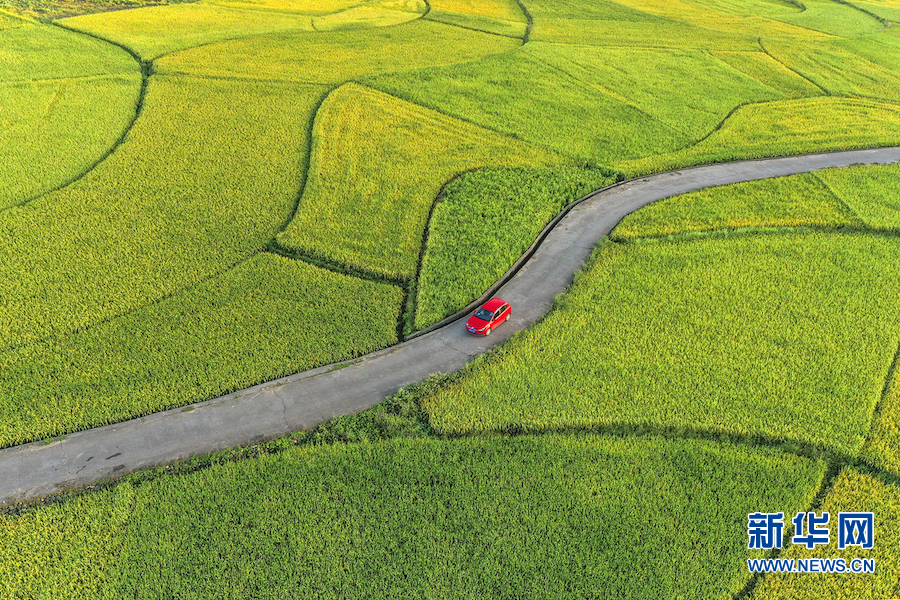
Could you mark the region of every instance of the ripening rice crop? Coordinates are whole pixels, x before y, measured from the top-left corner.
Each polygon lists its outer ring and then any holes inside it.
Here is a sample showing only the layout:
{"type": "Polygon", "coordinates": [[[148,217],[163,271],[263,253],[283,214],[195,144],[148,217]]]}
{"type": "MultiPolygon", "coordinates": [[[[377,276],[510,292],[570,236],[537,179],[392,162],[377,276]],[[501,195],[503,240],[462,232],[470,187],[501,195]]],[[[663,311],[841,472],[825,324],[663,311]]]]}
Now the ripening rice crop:
{"type": "Polygon", "coordinates": [[[805,28],[837,36],[848,37],[860,36],[878,33],[884,28],[884,23],[870,14],[858,9],[850,2],[845,3],[828,0],[803,0],[804,10],[796,13],[774,17],[779,20],[805,28]]]}
{"type": "MultiPolygon", "coordinates": [[[[779,0],[618,0],[616,4],[621,4],[634,10],[638,10],[665,18],[705,24],[726,17],[742,17],[755,16],[771,18],[800,12],[801,8],[779,0]]],[[[536,0],[539,4],[552,11],[556,6],[571,4],[578,6],[580,11],[590,0],[536,0]]]]}
{"type": "Polygon", "coordinates": [[[300,13],[317,16],[342,11],[364,3],[359,0],[203,0],[216,5],[251,9],[275,11],[289,13],[300,13]]]}
{"type": "Polygon", "coordinates": [[[332,92],[317,113],[314,127],[310,173],[297,213],[278,241],[287,248],[394,279],[410,279],[415,275],[423,234],[431,207],[443,184],[459,173],[488,166],[559,164],[565,160],[552,153],[356,84],[347,84],[332,92]]]}
{"type": "Polygon", "coordinates": [[[881,43],[878,38],[871,36],[860,40],[841,40],[828,43],[799,43],[795,40],[779,40],[765,43],[766,48],[776,59],[830,93],[838,95],[871,97],[897,101],[900,97],[900,46],[881,43]]]}
{"type": "Polygon", "coordinates": [[[525,16],[520,7],[515,0],[430,0],[431,9],[497,19],[506,21],[525,22],[525,16]]]}
{"type": "Polygon", "coordinates": [[[79,597],[132,597],[399,598],[426,595],[454,600],[484,596],[535,597],[696,598],[729,598],[746,584],[746,514],[758,510],[805,510],[825,472],[820,461],[699,441],[550,436],[513,438],[476,438],[444,441],[425,439],[295,449],[249,461],[226,463],[185,475],[164,477],[133,487],[128,484],[60,506],[36,508],[20,517],[0,516],[0,532],[11,532],[3,541],[13,560],[0,563],[0,581],[22,581],[37,593],[67,585],[77,574],[48,559],[41,560],[42,573],[18,558],[51,546],[66,555],[101,556],[87,571],[96,594],[79,597]],[[106,537],[64,536],[90,526],[106,537]]]}
{"type": "Polygon", "coordinates": [[[841,204],[841,200],[814,174],[792,176],[710,188],[661,200],[626,216],[609,236],[615,240],[625,240],[643,237],[658,237],[688,232],[709,231],[747,227],[819,226],[836,227],[853,223],[860,224],[858,219],[854,220],[852,213],[841,204]]]}
{"type": "Polygon", "coordinates": [[[125,531],[133,509],[134,491],[130,485],[124,484],[110,490],[75,499],[63,505],[45,506],[17,517],[0,515],[0,598],[7,600],[32,600],[38,598],[66,598],[72,600],[95,600],[111,597],[104,593],[110,589],[112,572],[120,554],[125,531]]]}
{"type": "Polygon", "coordinates": [[[711,50],[725,48],[746,51],[754,50],[756,45],[750,35],[710,30],[679,22],[608,22],[599,20],[579,19],[537,18],[531,39],[537,41],[562,44],[573,44],[603,47],[622,47],[645,48],[660,50],[673,49],[700,50],[711,50]]]}
{"type": "Polygon", "coordinates": [[[0,11],[0,30],[4,29],[8,29],[20,27],[25,26],[26,22],[13,16],[0,11]]]}
{"type": "Polygon", "coordinates": [[[511,426],[532,430],[614,424],[697,428],[819,444],[854,453],[861,447],[900,337],[900,302],[896,282],[900,276],[900,241],[890,236],[812,233],[715,238],[676,243],[604,244],[597,251],[593,262],[548,316],[509,344],[501,355],[474,361],[458,381],[423,401],[435,427],[444,432],[498,430],[511,426]]]}
{"type": "Polygon", "coordinates": [[[632,175],[667,170],[686,166],[743,159],[878,146],[887,146],[900,143],[900,121],[897,117],[897,107],[894,103],[852,98],[828,97],[774,102],[744,106],[736,110],[717,130],[697,144],[680,151],[647,158],[613,163],[616,167],[632,175]]]}
{"type": "Polygon", "coordinates": [[[308,86],[168,78],[157,75],[151,78],[142,114],[122,145],[103,163],[72,185],[49,194],[27,206],[0,212],[0,341],[0,348],[15,346],[49,336],[67,334],[146,305],[225,270],[258,251],[288,219],[295,202],[307,151],[306,138],[311,116],[324,90],[308,86]]]}
{"type": "Polygon", "coordinates": [[[464,62],[507,51],[519,45],[519,41],[423,20],[417,20],[396,27],[346,31],[283,33],[211,44],[164,57],[154,64],[158,72],[179,73],[225,77],[259,78],[335,84],[368,74],[464,62]]]}
{"type": "Polygon", "coordinates": [[[203,2],[146,7],[138,9],[83,15],[60,20],[61,24],[126,46],[147,60],[169,53],[222,40],[289,30],[313,30],[311,16],[295,13],[221,6],[203,2]]]}
{"type": "Polygon", "coordinates": [[[524,19],[520,21],[511,21],[471,14],[432,9],[424,18],[429,20],[456,26],[462,28],[513,38],[523,38],[527,29],[527,25],[524,19]]]}
{"type": "Polygon", "coordinates": [[[761,83],[778,91],[788,98],[800,98],[823,95],[823,90],[779,62],[765,52],[757,51],[742,52],[722,51],[712,53],[713,56],[761,83]]]}
{"type": "Polygon", "coordinates": [[[870,227],[900,230],[900,165],[877,166],[862,166],[844,169],[828,169],[818,173],[820,178],[860,220],[870,227]]]}
{"type": "Polygon", "coordinates": [[[875,413],[870,433],[863,450],[863,456],[878,466],[900,476],[900,364],[894,363],[891,378],[887,381],[875,413]]]}
{"type": "Polygon", "coordinates": [[[526,30],[526,17],[515,0],[478,0],[474,2],[459,0],[434,0],[430,2],[431,9],[426,16],[427,19],[446,23],[476,30],[514,37],[524,37],[526,30]]]}
{"type": "Polygon", "coordinates": [[[0,180],[0,210],[12,205],[20,204],[73,180],[103,157],[123,134],[134,116],[141,84],[140,66],[121,49],[80,34],[19,19],[15,29],[0,29],[0,180]]]}
{"type": "Polygon", "coordinates": [[[564,167],[542,169],[518,168],[488,169],[465,174],[446,186],[441,199],[435,206],[429,228],[428,241],[417,286],[417,307],[415,327],[421,329],[464,307],[500,278],[529,247],[543,227],[567,204],[590,192],[615,182],[607,170],[564,167]]]}
{"type": "Polygon", "coordinates": [[[345,276],[271,254],[260,254],[218,276],[148,306],[65,337],[39,342],[0,354],[0,447],[106,424],[202,400],[310,368],[358,356],[397,342],[397,323],[404,293],[400,288],[345,276]]]}
{"type": "MultiPolygon", "coordinates": [[[[809,550],[803,545],[787,543],[779,558],[786,559],[820,558],[827,559],[845,559],[848,570],[853,559],[872,559],[875,564],[875,573],[771,573],[763,576],[753,595],[754,600],[864,600],[896,597],[900,591],[900,557],[897,552],[900,542],[900,491],[896,485],[887,483],[877,477],[848,468],[841,473],[820,507],[814,509],[818,517],[823,512],[829,512],[830,543],[809,550]],[[874,543],[870,550],[852,545],[838,550],[838,524],[840,512],[872,512],[874,519],[874,543]]],[[[794,517],[794,512],[785,511],[785,517],[794,517]]]]}
{"type": "Polygon", "coordinates": [[[736,105],[783,98],[782,94],[703,52],[693,51],[660,51],[641,49],[603,49],[565,45],[531,44],[525,50],[537,59],[562,72],[567,76],[607,90],[612,95],[626,99],[628,103],[689,138],[697,138],[712,130],[736,105]]]}
{"type": "Polygon", "coordinates": [[[555,150],[600,163],[674,150],[703,137],[736,106],[744,102],[783,98],[782,94],[704,53],[692,51],[677,52],[652,50],[606,49],[536,43],[529,43],[520,51],[454,67],[388,74],[365,79],[367,84],[403,98],[555,150]],[[667,94],[659,95],[659,86],[665,86],[667,94]]]}
{"type": "Polygon", "coordinates": [[[27,22],[24,26],[8,29],[0,29],[0,82],[112,75],[129,75],[141,72],[139,66],[131,56],[121,48],[85,35],[54,27],[27,22]]]}
{"type": "Polygon", "coordinates": [[[133,118],[141,83],[139,73],[131,75],[91,78],[48,80],[35,82],[0,83],[0,167],[0,209],[27,201],[69,182],[91,167],[113,147],[133,118]]]}
{"type": "Polygon", "coordinates": [[[753,42],[752,32],[728,26],[730,20],[736,19],[719,14],[710,15],[709,10],[698,10],[698,7],[670,1],[665,8],[659,5],[645,6],[642,1],[630,7],[623,2],[592,2],[585,0],[529,0],[526,4],[534,19],[534,29],[531,38],[542,41],[600,46],[625,46],[650,48],[714,48],[751,49],[753,42]],[[699,18],[701,23],[692,22],[699,18]]]}
{"type": "Polygon", "coordinates": [[[853,4],[865,10],[875,14],[881,18],[896,23],[900,22],[900,3],[895,0],[884,0],[862,1],[855,0],[853,4]]]}
{"type": "Polygon", "coordinates": [[[312,23],[313,29],[317,31],[332,31],[336,30],[392,26],[397,25],[420,18],[429,8],[424,0],[379,0],[373,1],[338,12],[313,18],[312,23]]]}

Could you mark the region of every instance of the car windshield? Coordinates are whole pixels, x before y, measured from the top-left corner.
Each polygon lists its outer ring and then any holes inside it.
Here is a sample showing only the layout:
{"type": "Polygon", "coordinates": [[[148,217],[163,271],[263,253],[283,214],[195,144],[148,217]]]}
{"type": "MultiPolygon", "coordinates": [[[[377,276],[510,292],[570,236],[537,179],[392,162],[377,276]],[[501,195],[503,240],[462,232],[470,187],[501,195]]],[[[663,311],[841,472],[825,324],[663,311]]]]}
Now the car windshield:
{"type": "Polygon", "coordinates": [[[483,307],[481,307],[475,312],[475,316],[478,318],[486,321],[490,321],[493,317],[493,313],[487,310],[483,307]]]}

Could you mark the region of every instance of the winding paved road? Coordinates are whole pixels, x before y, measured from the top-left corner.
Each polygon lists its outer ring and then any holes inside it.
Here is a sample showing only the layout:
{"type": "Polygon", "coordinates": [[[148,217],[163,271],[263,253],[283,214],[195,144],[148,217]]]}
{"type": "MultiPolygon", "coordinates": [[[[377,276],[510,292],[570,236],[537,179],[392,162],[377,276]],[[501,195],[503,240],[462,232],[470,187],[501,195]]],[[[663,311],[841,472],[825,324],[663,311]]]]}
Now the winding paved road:
{"type": "Polygon", "coordinates": [[[423,379],[432,373],[457,371],[473,358],[532,324],[549,310],[555,296],[564,291],[596,245],[625,215],[659,199],[708,187],[858,164],[886,164],[900,162],[900,147],[737,162],[674,171],[625,182],[590,194],[555,224],[534,252],[496,292],[514,305],[514,318],[489,338],[474,338],[465,333],[459,318],[440,328],[397,345],[362,357],[347,367],[335,370],[328,366],[303,372],[185,408],[179,408],[108,426],[71,434],[65,439],[48,444],[34,443],[0,450],[0,506],[34,498],[68,488],[88,485],[106,478],[307,428],[339,415],[357,412],[373,406],[405,385],[423,379]]]}

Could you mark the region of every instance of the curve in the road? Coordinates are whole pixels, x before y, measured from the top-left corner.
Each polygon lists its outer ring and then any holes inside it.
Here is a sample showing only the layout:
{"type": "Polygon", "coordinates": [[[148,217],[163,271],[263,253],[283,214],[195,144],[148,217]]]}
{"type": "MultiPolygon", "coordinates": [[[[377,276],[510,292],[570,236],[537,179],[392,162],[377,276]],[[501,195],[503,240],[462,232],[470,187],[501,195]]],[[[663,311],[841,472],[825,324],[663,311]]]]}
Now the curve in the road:
{"type": "Polygon", "coordinates": [[[440,327],[397,345],[354,360],[349,367],[336,369],[330,364],[200,403],[77,433],[48,444],[38,442],[0,450],[0,506],[44,496],[66,488],[84,486],[114,476],[202,454],[251,443],[314,426],[337,415],[354,413],[371,407],[409,383],[419,381],[436,372],[451,372],[461,368],[472,358],[499,344],[545,315],[557,295],[565,290],[601,238],[608,234],[624,216],[656,200],[709,187],[809,172],[829,167],[900,163],[900,147],[733,162],[673,171],[624,182],[591,193],[547,227],[534,248],[486,295],[499,294],[515,306],[514,318],[489,338],[474,338],[465,333],[459,321],[466,315],[461,315],[440,327]]]}

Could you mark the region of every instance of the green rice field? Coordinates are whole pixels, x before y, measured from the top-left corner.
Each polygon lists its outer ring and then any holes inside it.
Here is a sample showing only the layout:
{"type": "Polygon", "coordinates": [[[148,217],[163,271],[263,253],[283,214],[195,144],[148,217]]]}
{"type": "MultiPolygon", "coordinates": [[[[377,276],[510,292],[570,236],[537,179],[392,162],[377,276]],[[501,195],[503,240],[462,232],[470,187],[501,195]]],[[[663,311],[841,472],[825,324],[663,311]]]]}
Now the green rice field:
{"type": "Polygon", "coordinates": [[[522,437],[511,439],[476,438],[447,441],[416,439],[295,449],[250,461],[225,463],[192,474],[171,476],[137,485],[126,483],[75,501],[0,520],[0,590],[8,598],[25,598],[52,589],[66,589],[72,598],[191,596],[219,597],[226,581],[228,595],[250,597],[404,597],[413,589],[429,597],[518,596],[560,597],[560,590],[580,596],[613,589],[621,599],[686,593],[694,597],[726,597],[722,591],[736,592],[745,584],[743,531],[747,510],[799,510],[808,505],[824,474],[823,462],[703,441],[554,436],[522,437]],[[76,582],[59,572],[60,557],[77,556],[83,571],[76,582]],[[635,564],[634,572],[617,566],[624,554],[635,564]],[[751,472],[767,484],[761,488],[743,475],[751,472]],[[666,503],[647,501],[666,489],[666,503]],[[718,503],[720,495],[734,499],[726,508],[718,503]]]}
{"type": "Polygon", "coordinates": [[[414,274],[431,207],[443,184],[455,174],[481,168],[519,164],[549,166],[569,162],[560,156],[362,86],[347,84],[332,92],[320,108],[313,131],[312,161],[308,182],[295,217],[278,239],[284,247],[394,279],[409,280],[414,274]],[[424,152],[430,162],[423,165],[417,152],[424,152]],[[382,160],[373,165],[370,156],[382,156],[382,160]]]}
{"type": "MultiPolygon", "coordinates": [[[[900,144],[900,0],[650,0],[202,0],[184,3],[149,0],[0,0],[0,448],[51,438],[205,400],[275,378],[387,348],[477,299],[532,243],[542,228],[572,201],[623,178],[730,160],[900,144]],[[347,315],[339,329],[323,317],[347,315]]],[[[844,168],[711,189],[662,200],[624,218],[544,319],[456,374],[432,377],[362,414],[337,418],[309,432],[174,464],[0,511],[0,598],[710,598],[738,600],[830,598],[867,600],[900,596],[896,517],[900,459],[900,166],[844,168]],[[748,550],[748,513],[875,511],[876,550],[748,550]],[[878,570],[866,575],[750,574],[747,558],[872,557],[878,570]]]]}

